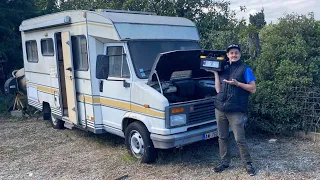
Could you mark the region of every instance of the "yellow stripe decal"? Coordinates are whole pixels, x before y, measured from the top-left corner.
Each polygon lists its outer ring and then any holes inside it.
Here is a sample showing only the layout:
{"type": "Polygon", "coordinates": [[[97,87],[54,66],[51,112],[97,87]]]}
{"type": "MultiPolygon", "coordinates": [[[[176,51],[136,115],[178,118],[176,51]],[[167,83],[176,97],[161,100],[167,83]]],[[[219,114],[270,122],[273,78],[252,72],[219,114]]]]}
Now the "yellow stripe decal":
{"type": "MultiPolygon", "coordinates": [[[[164,112],[153,110],[149,108],[145,108],[145,107],[133,104],[128,103],[130,102],[125,102],[116,100],[98,97],[91,98],[93,97],[91,96],[78,94],[78,99],[79,101],[93,104],[98,104],[105,105],[111,107],[137,112],[153,116],[164,118],[165,116],[164,112]]],[[[30,86],[36,86],[38,90],[52,94],[59,94],[59,90],[57,89],[42,86],[29,83],[27,83],[29,87],[30,86]]]]}
{"type": "Polygon", "coordinates": [[[47,87],[39,86],[37,86],[37,89],[41,91],[47,92],[51,94],[55,94],[56,93],[57,95],[57,91],[55,91],[55,89],[47,87]]]}
{"type": "Polygon", "coordinates": [[[131,110],[135,112],[139,112],[145,114],[151,115],[153,116],[160,117],[164,118],[165,116],[164,112],[156,111],[149,108],[145,108],[145,107],[133,104],[131,104],[131,110]]]}
{"type": "Polygon", "coordinates": [[[51,94],[59,94],[59,89],[54,88],[50,87],[47,87],[31,83],[27,83],[28,88],[30,86],[36,87],[37,89],[37,90],[45,92],[51,94]]]}
{"type": "Polygon", "coordinates": [[[129,111],[131,111],[145,114],[158,117],[164,118],[165,116],[164,112],[153,110],[149,108],[145,108],[145,107],[133,104],[128,103],[130,102],[125,102],[111,99],[99,97],[96,97],[92,98],[91,96],[85,95],[78,95],[78,100],[82,102],[85,100],[86,103],[90,103],[99,105],[99,104],[111,107],[122,109],[129,111]]]}
{"type": "Polygon", "coordinates": [[[78,100],[82,102],[84,102],[84,99],[86,103],[90,103],[93,104],[93,101],[92,96],[82,95],[78,94],[77,97],[78,100]]]}
{"type": "Polygon", "coordinates": [[[130,103],[124,102],[119,101],[110,99],[102,98],[95,97],[94,99],[94,103],[96,104],[100,104],[112,107],[128,110],[130,111],[130,103]]]}

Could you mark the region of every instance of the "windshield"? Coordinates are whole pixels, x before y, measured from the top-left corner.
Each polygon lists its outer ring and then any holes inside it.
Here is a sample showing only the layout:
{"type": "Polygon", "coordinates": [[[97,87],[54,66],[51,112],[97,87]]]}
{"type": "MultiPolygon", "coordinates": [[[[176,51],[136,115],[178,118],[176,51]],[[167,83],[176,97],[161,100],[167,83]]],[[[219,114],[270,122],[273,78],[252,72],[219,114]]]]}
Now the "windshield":
{"type": "Polygon", "coordinates": [[[155,60],[159,53],[162,53],[170,51],[179,50],[189,50],[200,49],[200,45],[196,42],[192,41],[129,41],[128,44],[130,53],[136,73],[139,78],[141,78],[145,79],[149,77],[150,72],[155,60]]]}

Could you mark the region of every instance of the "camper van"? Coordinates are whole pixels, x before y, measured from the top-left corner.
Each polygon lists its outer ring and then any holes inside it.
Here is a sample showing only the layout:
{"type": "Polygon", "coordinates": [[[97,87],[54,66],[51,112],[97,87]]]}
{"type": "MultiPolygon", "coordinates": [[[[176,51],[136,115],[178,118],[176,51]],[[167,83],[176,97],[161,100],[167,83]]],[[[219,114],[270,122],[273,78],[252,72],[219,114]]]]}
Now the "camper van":
{"type": "Polygon", "coordinates": [[[193,22],[185,18],[158,16],[152,13],[142,12],[107,10],[88,11],[84,10],[75,10],[56,13],[25,20],[20,26],[22,41],[25,75],[26,79],[28,104],[42,111],[44,120],[50,120],[54,129],[73,128],[78,128],[98,134],[105,133],[111,133],[125,138],[125,143],[129,153],[141,161],[146,163],[154,161],[157,156],[157,149],[166,149],[180,147],[195,142],[212,138],[217,136],[217,129],[214,111],[214,97],[215,93],[213,75],[200,68],[200,56],[224,56],[225,52],[219,51],[204,50],[200,49],[198,30],[193,22]]]}

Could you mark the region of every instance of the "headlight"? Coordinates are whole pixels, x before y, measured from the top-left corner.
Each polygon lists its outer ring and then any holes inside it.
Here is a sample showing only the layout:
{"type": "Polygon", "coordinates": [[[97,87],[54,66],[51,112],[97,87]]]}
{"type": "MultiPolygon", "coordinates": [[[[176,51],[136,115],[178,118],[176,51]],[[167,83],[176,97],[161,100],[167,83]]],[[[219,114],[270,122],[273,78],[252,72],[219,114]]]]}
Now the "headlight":
{"type": "Polygon", "coordinates": [[[179,115],[174,115],[170,116],[170,125],[171,127],[176,126],[178,126],[186,124],[186,114],[177,114],[179,115]]]}

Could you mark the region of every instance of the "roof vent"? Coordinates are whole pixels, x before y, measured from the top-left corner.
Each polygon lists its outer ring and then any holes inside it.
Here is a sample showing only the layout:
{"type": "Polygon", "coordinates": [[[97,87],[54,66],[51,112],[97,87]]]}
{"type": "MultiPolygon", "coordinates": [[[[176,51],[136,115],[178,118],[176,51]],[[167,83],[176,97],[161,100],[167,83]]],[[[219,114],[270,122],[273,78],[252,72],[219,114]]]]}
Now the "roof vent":
{"type": "Polygon", "coordinates": [[[123,13],[134,14],[149,15],[156,15],[156,13],[150,12],[133,11],[125,10],[120,10],[104,9],[97,9],[94,11],[99,12],[106,12],[119,13],[123,13]]]}

